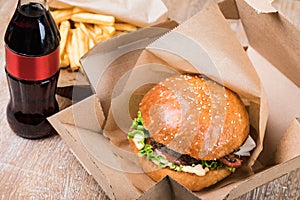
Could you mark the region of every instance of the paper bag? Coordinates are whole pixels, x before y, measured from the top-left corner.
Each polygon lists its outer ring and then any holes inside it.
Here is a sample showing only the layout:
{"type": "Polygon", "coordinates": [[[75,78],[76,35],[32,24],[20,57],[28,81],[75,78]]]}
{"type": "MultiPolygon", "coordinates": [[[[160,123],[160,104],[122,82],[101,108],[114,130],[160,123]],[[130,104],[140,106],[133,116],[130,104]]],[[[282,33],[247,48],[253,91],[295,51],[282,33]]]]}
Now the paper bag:
{"type": "MultiPolygon", "coordinates": [[[[129,51],[118,56],[114,56],[122,50],[123,46],[121,43],[121,50],[117,48],[100,48],[91,52],[82,62],[85,69],[91,82],[94,87],[102,105],[106,121],[103,132],[103,135],[109,139],[112,145],[127,152],[129,158],[133,163],[136,155],[132,153],[128,144],[127,134],[132,121],[133,115],[137,111],[139,102],[145,92],[155,84],[174,74],[183,73],[197,73],[204,74],[219,83],[236,92],[243,100],[249,112],[251,124],[255,131],[251,133],[256,142],[256,147],[245,165],[251,167],[255,162],[262,149],[265,128],[268,117],[268,109],[266,96],[255,70],[238,40],[228,25],[217,5],[214,5],[201,12],[165,35],[153,42],[144,49],[130,49],[129,51]],[[103,65],[96,70],[92,65],[97,60],[102,60],[103,65]],[[95,70],[100,71],[95,74],[95,70]],[[116,59],[111,60],[112,56],[116,59]],[[209,23],[206,19],[210,19],[209,23]]],[[[144,180],[149,180],[146,175],[138,173],[127,168],[128,177],[134,185],[142,191],[146,191],[149,186],[149,182],[137,181],[142,176],[144,180]]],[[[214,187],[220,187],[238,180],[249,175],[249,171],[242,170],[234,176],[225,180],[220,184],[214,187]]],[[[156,182],[152,181],[150,185],[154,186],[156,182]]],[[[121,41],[127,41],[128,36],[121,41]]]]}

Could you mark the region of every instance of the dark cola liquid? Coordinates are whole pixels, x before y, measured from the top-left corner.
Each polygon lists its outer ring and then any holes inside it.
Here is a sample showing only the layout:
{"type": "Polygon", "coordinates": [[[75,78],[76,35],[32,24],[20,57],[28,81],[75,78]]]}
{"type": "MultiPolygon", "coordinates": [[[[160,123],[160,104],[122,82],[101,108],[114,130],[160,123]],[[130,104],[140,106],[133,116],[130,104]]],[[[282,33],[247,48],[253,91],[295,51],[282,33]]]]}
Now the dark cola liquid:
{"type": "MultiPolygon", "coordinates": [[[[7,107],[7,120],[12,130],[19,136],[32,139],[45,137],[53,133],[53,129],[46,119],[58,111],[58,105],[55,97],[55,93],[59,74],[59,70],[52,76],[42,80],[21,80],[23,79],[12,75],[6,70],[7,77],[10,95],[10,100],[7,107]]],[[[6,48],[19,55],[31,57],[37,57],[49,54],[57,49],[59,45],[59,34],[55,24],[48,11],[41,4],[35,3],[31,3],[23,5],[19,4],[8,26],[5,37],[6,48]]],[[[41,69],[45,66],[37,66],[41,69]]],[[[29,73],[35,73],[34,71],[29,73]]]]}

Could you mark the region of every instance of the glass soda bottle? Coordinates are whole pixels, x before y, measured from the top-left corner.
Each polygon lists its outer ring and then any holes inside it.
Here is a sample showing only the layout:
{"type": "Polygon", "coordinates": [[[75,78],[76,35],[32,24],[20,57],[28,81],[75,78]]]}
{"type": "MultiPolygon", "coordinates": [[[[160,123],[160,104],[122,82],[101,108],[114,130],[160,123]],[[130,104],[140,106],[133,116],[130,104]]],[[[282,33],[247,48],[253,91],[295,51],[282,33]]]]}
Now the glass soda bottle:
{"type": "Polygon", "coordinates": [[[7,106],[7,120],[12,130],[18,135],[25,138],[34,139],[45,137],[53,133],[53,129],[46,118],[52,115],[58,111],[58,104],[56,100],[55,95],[59,73],[59,48],[60,36],[56,25],[49,11],[46,0],[19,0],[15,11],[5,33],[5,49],[6,63],[5,68],[10,95],[10,100],[7,106]]]}

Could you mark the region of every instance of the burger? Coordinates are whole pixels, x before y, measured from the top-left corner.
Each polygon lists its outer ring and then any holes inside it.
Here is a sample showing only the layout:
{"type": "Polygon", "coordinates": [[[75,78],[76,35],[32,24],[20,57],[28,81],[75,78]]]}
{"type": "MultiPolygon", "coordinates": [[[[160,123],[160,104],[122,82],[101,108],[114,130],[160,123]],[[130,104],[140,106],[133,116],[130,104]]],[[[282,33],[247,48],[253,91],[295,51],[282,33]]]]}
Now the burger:
{"type": "Polygon", "coordinates": [[[249,155],[249,152],[240,155],[242,147],[248,139],[250,127],[249,118],[246,108],[239,96],[234,92],[202,75],[186,74],[172,76],[157,84],[144,95],[139,105],[139,110],[137,116],[133,121],[130,132],[128,134],[129,143],[137,155],[140,164],[145,173],[154,180],[158,181],[168,175],[192,191],[197,191],[210,186],[220,181],[234,172],[238,168],[242,166],[243,161],[241,157],[244,155],[249,155]]]}

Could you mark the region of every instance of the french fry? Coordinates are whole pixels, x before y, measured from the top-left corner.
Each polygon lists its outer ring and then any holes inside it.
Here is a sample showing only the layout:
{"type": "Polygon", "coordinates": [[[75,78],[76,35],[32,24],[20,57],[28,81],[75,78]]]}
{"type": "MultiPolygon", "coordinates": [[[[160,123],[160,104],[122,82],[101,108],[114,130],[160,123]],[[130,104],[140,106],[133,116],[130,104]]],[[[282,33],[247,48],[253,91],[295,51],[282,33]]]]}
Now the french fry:
{"type": "Polygon", "coordinates": [[[96,35],[93,29],[90,25],[82,23],[77,23],[79,24],[78,26],[84,34],[88,36],[88,38],[91,38],[94,42],[95,44],[96,39],[96,35]]]}
{"type": "Polygon", "coordinates": [[[96,34],[97,35],[101,35],[103,33],[102,26],[97,24],[95,24],[94,27],[94,31],[96,34]]]}
{"type": "Polygon", "coordinates": [[[115,18],[113,16],[97,14],[89,13],[76,13],[78,14],[73,14],[70,19],[76,22],[88,23],[95,24],[109,25],[113,25],[115,21],[115,18]]]}
{"type": "Polygon", "coordinates": [[[60,37],[61,35],[60,48],[60,56],[61,56],[65,53],[66,49],[67,42],[67,38],[69,34],[70,28],[70,22],[66,20],[64,21],[62,21],[59,27],[60,37]]]}
{"type": "Polygon", "coordinates": [[[96,38],[96,42],[98,42],[106,40],[110,38],[110,36],[106,34],[104,35],[97,35],[96,38]]]}
{"type": "Polygon", "coordinates": [[[79,27],[75,30],[77,30],[76,35],[77,33],[77,41],[79,49],[79,57],[81,57],[89,50],[88,45],[88,36],[84,34],[84,33],[79,27]]]}
{"type": "Polygon", "coordinates": [[[70,19],[70,18],[73,14],[73,10],[71,7],[70,9],[66,9],[58,10],[51,11],[51,13],[56,23],[59,24],[63,21],[70,19]]]}
{"type": "Polygon", "coordinates": [[[93,48],[95,44],[94,40],[90,38],[89,39],[89,49],[93,48]]]}
{"type": "Polygon", "coordinates": [[[115,35],[113,36],[117,36],[128,33],[127,31],[116,31],[115,35]]]}
{"type": "Polygon", "coordinates": [[[73,14],[81,13],[84,12],[88,12],[86,10],[78,7],[74,7],[73,10],[73,14]]]}
{"type": "Polygon", "coordinates": [[[114,26],[117,31],[127,31],[129,32],[134,31],[138,28],[137,27],[131,24],[125,23],[115,23],[114,26]]]}
{"type": "Polygon", "coordinates": [[[103,31],[103,35],[107,35],[111,37],[112,36],[115,34],[116,30],[114,26],[99,25],[97,26],[100,26],[103,31]]]}
{"type": "Polygon", "coordinates": [[[66,51],[60,58],[60,67],[62,68],[66,68],[70,66],[70,62],[69,55],[66,51]]]}
{"type": "Polygon", "coordinates": [[[74,61],[72,50],[73,52],[72,41],[72,32],[74,31],[70,31],[69,34],[67,42],[67,45],[66,50],[69,58],[69,62],[70,68],[74,68],[73,69],[76,67],[75,60],[74,61]]]}
{"type": "Polygon", "coordinates": [[[60,66],[61,68],[65,68],[69,66],[70,64],[69,57],[66,51],[67,47],[68,37],[70,29],[70,22],[66,20],[64,21],[62,21],[59,27],[59,31],[61,36],[60,47],[60,66]]]}
{"type": "Polygon", "coordinates": [[[80,67],[80,61],[79,63],[80,57],[80,46],[79,44],[80,40],[79,29],[74,29],[73,32],[72,36],[72,40],[73,54],[74,54],[73,56],[75,60],[75,65],[76,63],[77,67],[80,67]]]}
{"type": "Polygon", "coordinates": [[[80,68],[80,64],[79,60],[80,58],[79,53],[78,36],[78,29],[73,29],[71,32],[71,36],[69,42],[68,48],[68,52],[70,59],[70,67],[72,71],[75,71],[79,69],[80,68]]]}

